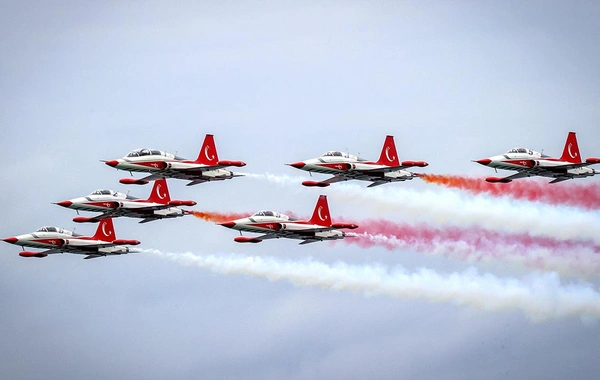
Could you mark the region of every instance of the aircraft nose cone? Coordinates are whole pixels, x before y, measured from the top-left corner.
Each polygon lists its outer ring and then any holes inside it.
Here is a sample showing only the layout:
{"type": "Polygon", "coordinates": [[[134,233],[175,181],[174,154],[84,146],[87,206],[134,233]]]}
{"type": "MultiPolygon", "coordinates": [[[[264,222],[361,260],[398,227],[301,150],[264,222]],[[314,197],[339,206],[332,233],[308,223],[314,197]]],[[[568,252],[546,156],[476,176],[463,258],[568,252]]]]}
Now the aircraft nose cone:
{"type": "Polygon", "coordinates": [[[231,221],[229,222],[220,223],[220,225],[225,227],[230,228],[234,227],[236,223],[231,221]]]}
{"type": "Polygon", "coordinates": [[[17,242],[19,240],[15,237],[9,237],[2,240],[5,241],[5,242],[13,244],[17,242]]]}
{"type": "Polygon", "coordinates": [[[72,204],[72,202],[67,200],[63,201],[54,203],[63,207],[70,207],[72,204]]]}
{"type": "Polygon", "coordinates": [[[303,168],[305,165],[305,163],[303,162],[296,162],[294,163],[288,164],[288,165],[293,167],[299,169],[303,168]]]}
{"type": "Polygon", "coordinates": [[[105,164],[112,167],[116,167],[117,166],[119,162],[116,160],[108,160],[110,161],[106,161],[105,164]]]}
{"type": "Polygon", "coordinates": [[[476,162],[482,165],[486,166],[490,164],[491,162],[492,161],[488,158],[484,158],[479,160],[473,161],[476,162]]]}

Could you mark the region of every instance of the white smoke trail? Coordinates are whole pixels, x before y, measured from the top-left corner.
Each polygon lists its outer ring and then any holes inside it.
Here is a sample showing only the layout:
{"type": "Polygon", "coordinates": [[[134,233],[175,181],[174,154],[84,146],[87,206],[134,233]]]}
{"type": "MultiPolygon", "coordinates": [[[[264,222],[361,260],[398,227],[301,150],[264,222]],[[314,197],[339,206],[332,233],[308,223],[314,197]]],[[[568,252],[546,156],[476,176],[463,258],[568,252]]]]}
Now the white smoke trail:
{"type": "MultiPolygon", "coordinates": [[[[463,226],[477,226],[488,229],[516,233],[528,233],[533,236],[545,236],[560,239],[590,240],[600,245],[600,217],[597,212],[585,212],[579,209],[562,206],[554,206],[508,199],[488,197],[484,195],[473,196],[447,189],[424,190],[415,190],[403,184],[395,184],[373,188],[367,188],[348,183],[338,183],[327,188],[327,192],[339,200],[365,207],[369,207],[378,214],[394,212],[401,213],[405,220],[426,220],[441,224],[451,224],[463,226]]],[[[276,175],[267,173],[261,175],[255,174],[252,178],[270,181],[283,186],[301,186],[301,178],[284,175],[276,175]]]]}
{"type": "Polygon", "coordinates": [[[490,311],[501,311],[522,310],[531,320],[538,321],[573,316],[600,319],[600,294],[589,284],[572,284],[562,285],[557,274],[553,273],[543,274],[533,273],[522,279],[508,278],[499,278],[490,274],[481,275],[473,267],[462,273],[443,275],[429,269],[420,269],[411,274],[401,267],[389,268],[379,264],[365,265],[351,265],[341,262],[330,265],[310,259],[299,261],[286,261],[270,257],[230,255],[227,256],[166,253],[156,250],[144,250],[146,252],[155,254],[185,265],[208,269],[221,274],[240,274],[267,279],[274,282],[286,280],[297,286],[360,292],[369,295],[383,295],[403,299],[424,299],[433,302],[451,302],[463,306],[469,306],[490,311]]]}
{"type": "Polygon", "coordinates": [[[349,244],[356,244],[363,247],[374,245],[382,246],[389,249],[410,249],[433,256],[440,256],[473,264],[481,262],[490,262],[498,260],[519,266],[546,271],[556,272],[562,275],[590,278],[600,275],[600,255],[590,248],[580,246],[564,252],[564,248],[556,249],[538,246],[531,247],[509,241],[501,245],[495,242],[481,243],[475,245],[465,241],[448,241],[438,240],[418,242],[404,240],[400,237],[364,232],[359,234],[357,240],[351,239],[344,240],[349,244]]]}

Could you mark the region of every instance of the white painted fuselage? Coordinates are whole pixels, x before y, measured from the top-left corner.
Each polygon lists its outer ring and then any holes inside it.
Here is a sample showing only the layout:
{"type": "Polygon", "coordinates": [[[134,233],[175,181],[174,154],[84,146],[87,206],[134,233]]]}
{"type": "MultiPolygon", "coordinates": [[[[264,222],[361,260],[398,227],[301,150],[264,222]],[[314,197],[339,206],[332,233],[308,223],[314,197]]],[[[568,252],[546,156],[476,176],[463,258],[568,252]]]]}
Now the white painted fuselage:
{"type": "Polygon", "coordinates": [[[260,211],[249,217],[239,219],[224,223],[220,223],[220,225],[240,231],[276,235],[274,237],[278,238],[282,237],[303,240],[331,240],[342,239],[346,236],[345,232],[337,230],[331,228],[292,218],[284,214],[271,211],[260,211]]]}
{"type": "Polygon", "coordinates": [[[26,247],[38,248],[55,250],[59,252],[106,255],[125,254],[133,251],[128,247],[117,245],[110,241],[101,240],[76,234],[71,231],[56,227],[49,226],[47,227],[42,227],[35,232],[4,239],[9,243],[26,247]]]}
{"type": "Polygon", "coordinates": [[[141,218],[172,218],[182,216],[186,214],[183,209],[165,204],[135,198],[125,194],[111,190],[98,190],[84,197],[80,197],[61,202],[57,202],[57,204],[70,209],[85,211],[110,213],[113,216],[123,216],[141,218]]]}

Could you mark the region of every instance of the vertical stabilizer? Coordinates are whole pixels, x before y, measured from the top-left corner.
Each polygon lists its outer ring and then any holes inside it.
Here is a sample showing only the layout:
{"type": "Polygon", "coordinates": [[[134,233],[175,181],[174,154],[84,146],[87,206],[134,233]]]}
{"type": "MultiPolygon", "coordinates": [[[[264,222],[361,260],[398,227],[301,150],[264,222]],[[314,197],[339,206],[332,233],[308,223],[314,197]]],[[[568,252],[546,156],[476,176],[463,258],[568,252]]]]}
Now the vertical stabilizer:
{"type": "Polygon", "coordinates": [[[171,200],[166,179],[162,178],[155,181],[150,195],[147,201],[162,204],[167,204],[171,200]]]}
{"type": "Polygon", "coordinates": [[[577,164],[582,163],[582,160],[580,154],[576,136],[575,132],[569,132],[562,155],[560,159],[561,161],[565,161],[577,164]]]}
{"type": "Polygon", "coordinates": [[[400,164],[395,145],[393,136],[387,135],[384,143],[379,160],[377,164],[389,166],[400,166],[400,164]]]}
{"type": "Polygon", "coordinates": [[[101,219],[96,232],[92,239],[113,242],[116,238],[113,222],[112,223],[112,218],[101,219]]]}
{"type": "Polygon", "coordinates": [[[214,140],[214,136],[211,134],[206,134],[205,138],[200,151],[198,157],[195,162],[196,163],[212,166],[217,165],[218,161],[219,161],[215,143],[214,140]]]}
{"type": "Polygon", "coordinates": [[[309,222],[317,225],[329,227],[331,226],[331,218],[326,195],[320,195],[319,197],[312,216],[309,222]]]}

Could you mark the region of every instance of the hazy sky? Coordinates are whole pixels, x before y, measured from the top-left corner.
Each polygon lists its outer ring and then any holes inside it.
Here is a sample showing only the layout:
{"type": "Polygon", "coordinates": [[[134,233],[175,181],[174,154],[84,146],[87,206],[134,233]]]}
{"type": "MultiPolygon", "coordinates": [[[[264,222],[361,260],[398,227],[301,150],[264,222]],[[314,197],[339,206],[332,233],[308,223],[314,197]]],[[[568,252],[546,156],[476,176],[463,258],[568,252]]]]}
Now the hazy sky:
{"type": "MultiPolygon", "coordinates": [[[[134,148],[149,147],[195,159],[205,134],[214,133],[220,158],[247,161],[244,173],[271,174],[187,187],[183,181],[169,180],[171,198],[196,200],[198,210],[251,213],[264,208],[309,215],[319,194],[328,194],[332,217],[359,222],[373,218],[438,228],[457,227],[555,234],[559,239],[600,237],[600,217],[596,211],[473,195],[416,180],[367,189],[365,183],[333,185],[323,190],[301,187],[308,174],[284,165],[338,149],[376,160],[386,134],[394,135],[401,160],[426,160],[430,165],[418,172],[491,176],[494,170],[470,162],[520,145],[559,156],[568,131],[577,131],[582,157],[600,156],[600,25],[600,7],[596,2],[518,1],[320,2],[119,2],[7,2],[0,5],[0,145],[5,157],[1,174],[2,238],[30,232],[43,225],[54,225],[92,235],[96,225],[72,223],[75,213],[50,203],[81,196],[99,188],[110,188],[146,198],[151,187],[121,185],[116,180],[129,174],[105,166],[98,160],[119,158],[134,148]]],[[[592,300],[600,282],[593,268],[579,273],[594,256],[563,250],[560,256],[578,266],[566,273],[541,272],[507,258],[468,260],[442,250],[367,248],[341,242],[297,246],[297,241],[277,240],[248,246],[233,242],[236,232],[190,217],[138,225],[137,220],[117,219],[114,224],[118,237],[142,240],[142,248],[177,254],[174,261],[152,253],[84,260],[79,255],[54,255],[41,260],[18,257],[19,247],[0,244],[0,376],[12,379],[117,378],[337,379],[597,378],[600,328],[594,317],[562,316],[553,309],[535,311],[550,317],[538,321],[526,307],[512,307],[512,285],[532,282],[533,300],[555,297],[551,286],[573,286],[572,293],[556,302],[570,303],[584,287],[592,300]],[[219,273],[176,261],[185,251],[206,258],[241,260],[254,256],[298,268],[348,264],[352,282],[374,265],[426,277],[430,274],[483,277],[492,290],[478,298],[478,288],[464,298],[427,296],[424,286],[401,296],[360,288],[294,285],[289,281],[219,273]]],[[[577,183],[596,184],[600,178],[587,178],[577,183]]],[[[306,277],[319,275],[307,269],[306,277]]]]}

